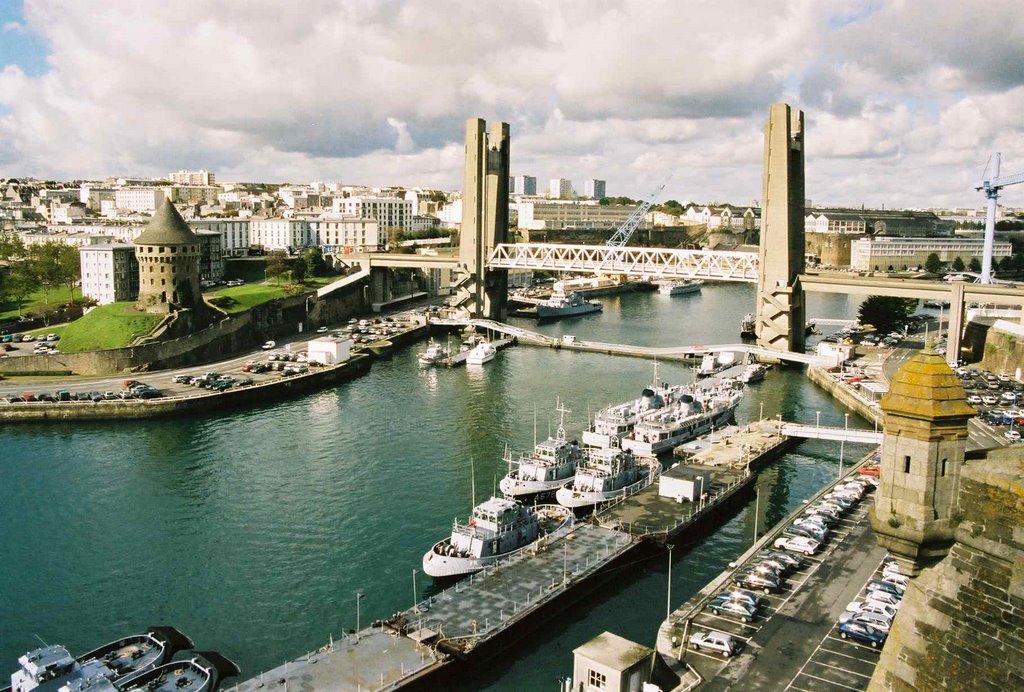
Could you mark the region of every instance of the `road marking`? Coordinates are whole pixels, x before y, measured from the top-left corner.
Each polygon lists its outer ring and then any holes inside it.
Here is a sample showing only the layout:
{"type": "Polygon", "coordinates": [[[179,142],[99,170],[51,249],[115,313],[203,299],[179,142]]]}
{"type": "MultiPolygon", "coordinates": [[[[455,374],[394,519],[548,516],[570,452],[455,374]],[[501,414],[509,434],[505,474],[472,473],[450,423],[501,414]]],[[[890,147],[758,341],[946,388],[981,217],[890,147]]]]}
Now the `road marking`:
{"type": "Polygon", "coordinates": [[[756,631],[761,628],[757,625],[743,622],[737,619],[733,619],[712,613],[708,612],[704,613],[709,620],[720,620],[730,624],[753,629],[756,631]]]}
{"type": "Polygon", "coordinates": [[[834,666],[820,661],[812,661],[814,660],[808,662],[829,668],[847,673],[853,674],[870,680],[871,676],[870,675],[866,675],[847,669],[838,666],[834,666]]]}
{"type": "Polygon", "coordinates": [[[863,649],[871,651],[880,651],[880,648],[871,647],[871,646],[862,644],[853,640],[852,638],[844,639],[840,637],[835,637],[830,634],[827,638],[832,640],[837,641],[863,649]]]}
{"type": "MultiPolygon", "coordinates": [[[[823,678],[802,672],[797,674],[810,678],[846,689],[853,690],[856,692],[861,692],[865,688],[853,687],[836,682],[823,678]]],[[[789,689],[788,685],[786,689],[789,689]]]]}
{"type": "Polygon", "coordinates": [[[731,656],[728,658],[724,658],[719,655],[714,655],[690,648],[688,648],[686,652],[688,654],[692,653],[693,654],[716,661],[723,664],[723,666],[728,663],[729,659],[733,657],[731,656]]]}
{"type": "MultiPolygon", "coordinates": [[[[864,659],[841,652],[823,647],[821,647],[821,651],[841,656],[872,665],[877,665],[878,661],[877,660],[871,661],[873,660],[864,659]]],[[[841,640],[844,644],[849,643],[848,640],[841,640]]]]}

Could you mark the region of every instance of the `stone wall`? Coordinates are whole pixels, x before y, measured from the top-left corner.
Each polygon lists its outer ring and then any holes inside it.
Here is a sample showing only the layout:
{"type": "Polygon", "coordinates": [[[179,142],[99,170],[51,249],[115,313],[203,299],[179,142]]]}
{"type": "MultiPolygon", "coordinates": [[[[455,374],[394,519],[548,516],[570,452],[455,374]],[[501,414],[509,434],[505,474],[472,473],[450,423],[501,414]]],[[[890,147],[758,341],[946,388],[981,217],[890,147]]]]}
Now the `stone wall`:
{"type": "Polygon", "coordinates": [[[912,580],[869,687],[873,690],[1024,690],[1024,454],[1012,447],[990,453],[985,460],[970,461],[963,467],[959,497],[962,516],[953,548],[943,561],[912,580]]]}
{"type": "Polygon", "coordinates": [[[1008,373],[1013,376],[1018,368],[1024,367],[1024,337],[1001,330],[998,323],[989,329],[985,337],[983,357],[978,366],[996,373],[1008,373]]]}

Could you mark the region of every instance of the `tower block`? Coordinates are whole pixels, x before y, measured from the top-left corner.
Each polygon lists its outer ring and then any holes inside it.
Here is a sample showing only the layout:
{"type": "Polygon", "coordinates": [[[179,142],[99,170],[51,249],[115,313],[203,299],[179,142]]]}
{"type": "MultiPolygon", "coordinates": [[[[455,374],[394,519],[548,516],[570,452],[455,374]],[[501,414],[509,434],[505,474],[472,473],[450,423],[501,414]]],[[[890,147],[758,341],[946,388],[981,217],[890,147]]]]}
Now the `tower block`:
{"type": "Polygon", "coordinates": [[[769,117],[765,127],[761,234],[759,257],[759,275],[756,314],[757,341],[760,346],[804,353],[805,321],[803,291],[799,284],[799,277],[805,267],[804,212],[804,119],[802,111],[793,109],[787,104],[778,103],[770,106],[769,117]]]}
{"type": "Polygon", "coordinates": [[[879,485],[869,518],[878,542],[895,556],[905,574],[913,576],[944,558],[953,542],[959,514],[958,493],[968,434],[968,420],[977,413],[966,401],[966,395],[959,379],[940,355],[929,349],[911,358],[896,374],[888,392],[881,400],[884,429],[879,485]]]}
{"type": "Polygon", "coordinates": [[[507,270],[486,271],[486,260],[496,245],[507,241],[508,225],[510,128],[508,123],[495,123],[488,135],[484,119],[469,119],[466,124],[466,148],[463,196],[463,213],[460,234],[459,266],[466,276],[459,282],[459,304],[467,305],[473,317],[503,320],[507,317],[507,270]]]}

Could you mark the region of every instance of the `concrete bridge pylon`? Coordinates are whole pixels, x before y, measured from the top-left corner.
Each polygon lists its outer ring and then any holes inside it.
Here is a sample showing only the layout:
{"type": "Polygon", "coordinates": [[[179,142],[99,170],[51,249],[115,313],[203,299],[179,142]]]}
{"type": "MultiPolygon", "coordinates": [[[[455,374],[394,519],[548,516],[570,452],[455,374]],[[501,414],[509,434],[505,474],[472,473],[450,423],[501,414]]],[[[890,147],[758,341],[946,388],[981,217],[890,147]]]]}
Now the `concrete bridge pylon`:
{"type": "Polygon", "coordinates": [[[760,346],[777,350],[803,352],[805,347],[805,316],[804,293],[799,281],[805,264],[804,217],[804,113],[782,102],[770,105],[768,120],[765,124],[762,211],[756,320],[757,341],[760,346]]]}

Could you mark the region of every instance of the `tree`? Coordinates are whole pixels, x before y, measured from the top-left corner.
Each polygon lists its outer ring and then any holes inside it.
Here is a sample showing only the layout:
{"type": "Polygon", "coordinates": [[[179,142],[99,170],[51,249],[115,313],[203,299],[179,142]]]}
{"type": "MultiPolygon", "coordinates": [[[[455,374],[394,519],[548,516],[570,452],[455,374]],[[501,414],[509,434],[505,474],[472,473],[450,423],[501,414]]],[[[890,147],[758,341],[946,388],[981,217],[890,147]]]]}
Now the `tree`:
{"type": "Polygon", "coordinates": [[[961,257],[957,256],[954,260],[951,266],[954,272],[962,272],[967,268],[961,257]]]}
{"type": "Polygon", "coordinates": [[[913,313],[917,305],[917,299],[900,298],[885,296],[869,296],[861,305],[858,311],[859,320],[861,324],[870,324],[875,327],[877,331],[887,333],[905,324],[913,313]]]}
{"type": "Polygon", "coordinates": [[[980,260],[976,257],[972,257],[968,265],[969,270],[972,272],[978,273],[982,271],[982,266],[980,260]]]}
{"type": "Polygon", "coordinates": [[[327,265],[320,247],[310,247],[304,251],[302,257],[306,264],[306,274],[310,276],[323,276],[327,275],[327,265]]]}
{"type": "Polygon", "coordinates": [[[937,253],[932,253],[928,255],[925,264],[925,268],[929,273],[938,274],[942,267],[942,263],[937,253]]]}
{"type": "Polygon", "coordinates": [[[7,272],[4,284],[4,291],[18,304],[18,316],[22,315],[23,302],[36,286],[36,278],[33,273],[33,266],[27,261],[20,261],[12,265],[7,272]]]}
{"type": "Polygon", "coordinates": [[[49,292],[55,287],[63,283],[63,272],[60,260],[61,244],[53,242],[46,242],[41,244],[33,245],[28,248],[28,261],[32,266],[33,272],[38,286],[43,290],[44,304],[49,305],[49,292]]]}
{"type": "Polygon", "coordinates": [[[265,272],[268,279],[272,278],[277,280],[279,284],[279,277],[289,271],[288,259],[286,253],[281,250],[275,250],[267,254],[266,259],[265,272]]]}
{"type": "Polygon", "coordinates": [[[16,259],[23,258],[25,254],[25,247],[20,236],[15,233],[8,233],[0,230],[0,262],[4,262],[16,259]]]}
{"type": "Polygon", "coordinates": [[[74,302],[74,290],[81,278],[80,255],[78,249],[67,245],[61,245],[57,255],[57,260],[61,277],[61,282],[69,289],[69,302],[74,302]]]}
{"type": "Polygon", "coordinates": [[[291,278],[294,283],[302,283],[306,277],[307,271],[307,264],[304,258],[300,257],[291,262],[291,278]]]}

